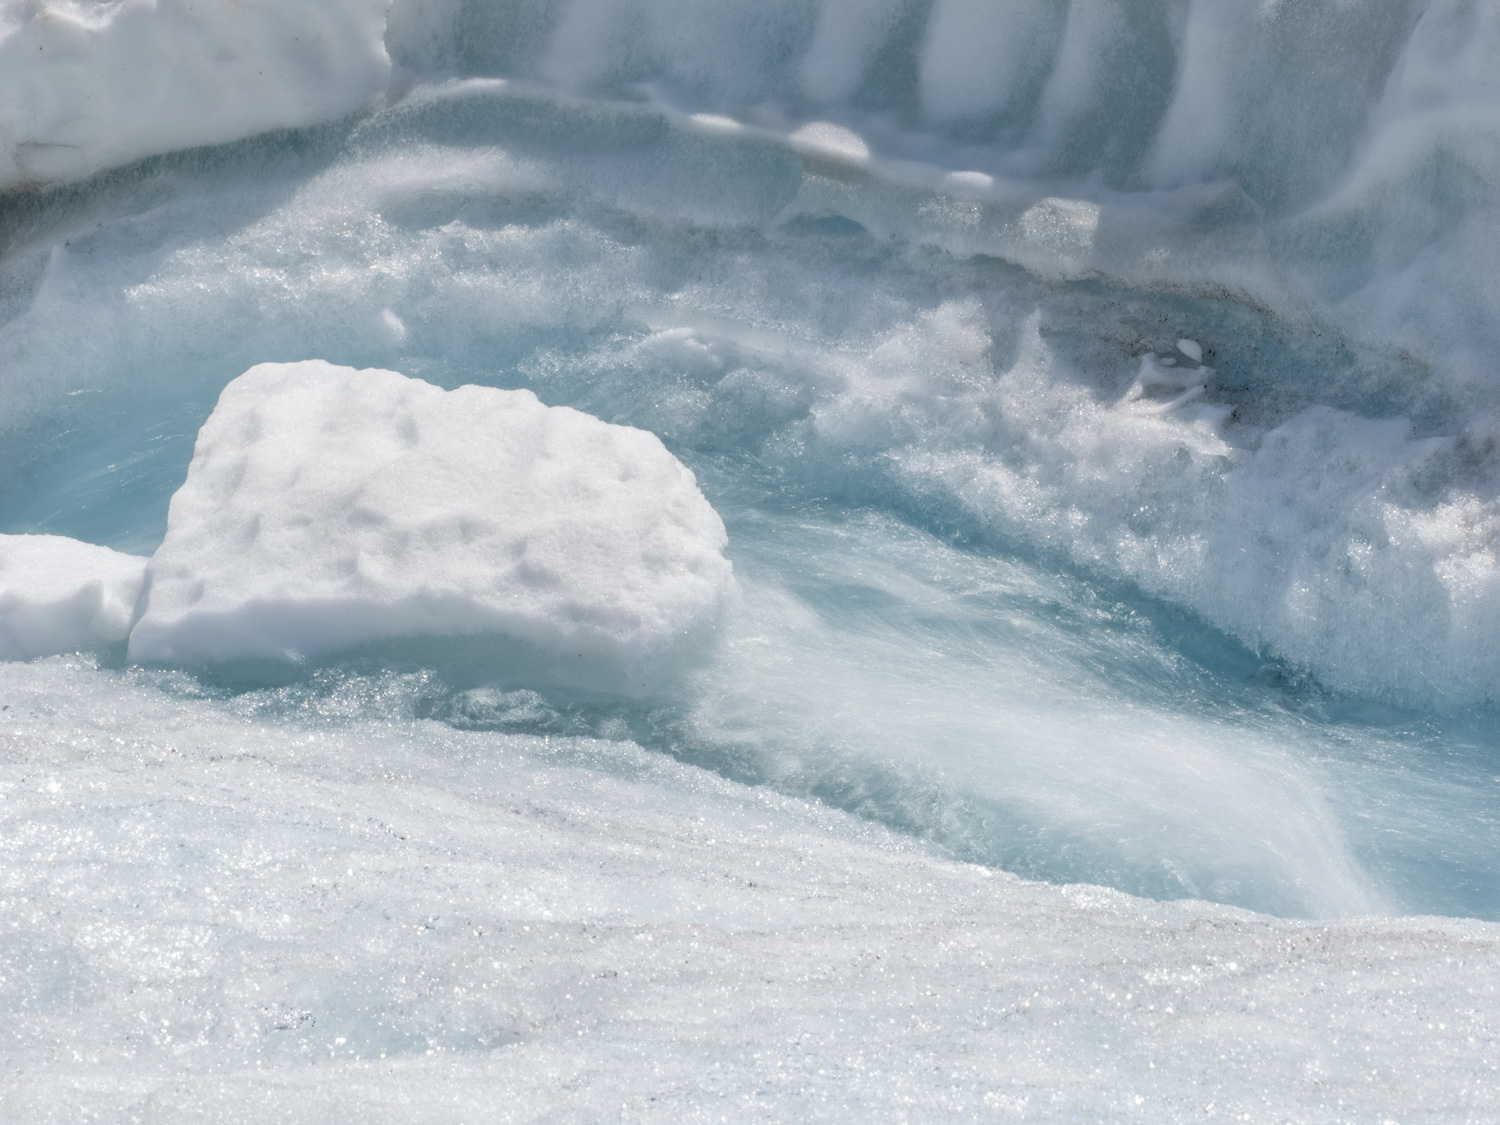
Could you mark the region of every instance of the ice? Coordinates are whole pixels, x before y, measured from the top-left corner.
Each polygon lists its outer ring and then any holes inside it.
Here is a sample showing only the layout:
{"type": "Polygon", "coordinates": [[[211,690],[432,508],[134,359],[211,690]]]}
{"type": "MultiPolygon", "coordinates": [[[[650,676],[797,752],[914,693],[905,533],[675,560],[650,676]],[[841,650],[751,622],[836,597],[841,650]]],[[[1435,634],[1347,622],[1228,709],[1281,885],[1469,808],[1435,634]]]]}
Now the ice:
{"type": "Polygon", "coordinates": [[[129,656],[139,662],[189,662],[261,659],[294,661],[392,638],[495,635],[523,645],[509,673],[529,680],[637,690],[655,683],[684,648],[711,632],[730,583],[723,524],[696,487],[693,476],[649,432],[607,424],[571,408],[547,408],[530,392],[466,386],[450,391],[390,371],[360,370],[309,361],[255,366],[229,384],[200,432],[186,482],[172,498],[166,538],[151,560],[143,615],[130,634],[129,656]]]}
{"type": "Polygon", "coordinates": [[[0,189],[76,179],[144,156],[236,140],[272,129],[316,124],[366,109],[385,91],[391,67],[383,42],[388,0],[209,0],[204,4],[183,0],[0,0],[0,189]]]}
{"type": "MultiPolygon", "coordinates": [[[[131,665],[122,651],[0,664],[0,1118],[380,1120],[1491,1120],[1500,826],[1493,815],[1500,675],[1500,5],[1491,0],[1278,3],[992,0],[396,0],[381,12],[332,0],[282,10],[246,1],[245,59],[287,60],[308,21],[350,19],[335,44],[261,88],[190,35],[185,3],[0,4],[0,129],[46,116],[12,91],[42,89],[65,116],[14,146],[33,180],[107,174],[38,192],[13,179],[0,212],[0,530],[56,533],[170,561],[184,535],[174,495],[221,392],[254,365],[307,358],[417,376],[434,402],[476,393],[641,432],[723,521],[693,596],[652,602],[705,628],[600,626],[590,649],[558,647],[587,606],[539,608],[524,636],[413,636],[477,624],[480,580],[497,566],[422,538],[429,512],[355,447],[405,448],[379,374],[303,420],[341,433],[289,458],[267,443],[184,575],[206,579],[246,541],[255,582],[278,535],[323,582],[380,585],[359,608],[240,602],[215,628],[174,633],[214,651],[131,665]],[[390,573],[400,532],[460,597],[446,618],[390,573]],[[78,73],[14,56],[83,21],[99,30],[78,73]],[[389,499],[364,531],[333,518],[336,480],[389,499]],[[115,58],[138,57],[165,101],[135,93],[115,58]],[[365,536],[371,578],[336,571],[365,536]]],[[[594,572],[559,550],[563,586],[605,590],[641,572],[635,506],[617,506],[628,565],[594,572]]],[[[473,429],[468,413],[436,437],[411,408],[423,457],[473,429]]],[[[192,5],[205,36],[234,8],[192,5]]]]}
{"type": "Polygon", "coordinates": [[[1500,1109],[1493,1062],[1500,933],[1493,924],[1435,919],[1293,923],[1200,903],[1157,904],[1093,887],[1055,887],[941,859],[860,820],[682,765],[627,741],[463,731],[412,716],[412,704],[434,686],[417,676],[345,681],[332,695],[297,687],[215,701],[178,679],[57,660],[1,667],[0,860],[0,991],[8,1016],[0,1033],[0,1116],[24,1121],[342,1121],[449,1122],[457,1120],[873,1120],[895,1107],[909,1120],[1006,1119],[1488,1120],[1500,1109]]]}
{"type": "Polygon", "coordinates": [[[801,151],[857,164],[867,161],[869,156],[869,148],[858,135],[849,129],[827,122],[812,122],[793,132],[789,138],[790,143],[801,151]]]}
{"type": "Polygon", "coordinates": [[[104,648],[125,642],[135,617],[147,559],[55,535],[0,535],[0,660],[28,660],[40,656],[104,648]]]}

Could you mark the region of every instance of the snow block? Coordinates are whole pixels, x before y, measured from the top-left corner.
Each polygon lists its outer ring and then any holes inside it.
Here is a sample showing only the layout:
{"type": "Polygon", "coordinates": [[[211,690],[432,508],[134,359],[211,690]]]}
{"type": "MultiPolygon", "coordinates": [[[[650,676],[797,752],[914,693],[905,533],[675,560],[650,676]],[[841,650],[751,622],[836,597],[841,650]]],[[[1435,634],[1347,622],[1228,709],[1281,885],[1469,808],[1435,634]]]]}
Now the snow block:
{"type": "Polygon", "coordinates": [[[147,560],[92,544],[54,535],[0,535],[0,660],[20,660],[82,650],[101,649],[127,640],[142,587],[147,560]]]}
{"type": "Polygon", "coordinates": [[[510,678],[620,691],[649,688],[713,628],[731,582],[724,526],[688,470],[649,432],[607,423],[570,408],[545,406],[530,392],[466,386],[451,391],[387,370],[357,370],[309,361],[256,366],[229,384],[200,432],[186,482],[171,500],[166,538],[149,565],[146,610],[129,638],[130,659],[145,662],[298,661],[395,638],[468,636],[493,639],[510,678]]]}

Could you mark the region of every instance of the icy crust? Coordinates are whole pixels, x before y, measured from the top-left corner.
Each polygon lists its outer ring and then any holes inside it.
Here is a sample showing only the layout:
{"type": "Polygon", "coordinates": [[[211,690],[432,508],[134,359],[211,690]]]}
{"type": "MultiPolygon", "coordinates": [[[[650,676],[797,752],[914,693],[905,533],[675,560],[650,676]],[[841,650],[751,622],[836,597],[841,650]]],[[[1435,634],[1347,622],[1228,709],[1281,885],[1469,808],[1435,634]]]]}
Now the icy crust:
{"type": "Polygon", "coordinates": [[[570,408],[547,408],[530,392],[466,386],[450,391],[387,370],[357,370],[309,361],[256,366],[229,384],[199,434],[187,480],[171,501],[166,538],[151,560],[145,612],[129,638],[133,661],[297,660],[391,637],[496,635],[518,641],[527,677],[623,688],[645,687],[663,673],[678,650],[711,629],[730,582],[724,526],[685,467],[650,432],[609,424],[570,408]]]}
{"type": "Polygon", "coordinates": [[[884,1121],[1018,1121],[1489,1122],[1499,1117],[1500,926],[1435,918],[1300,924],[1201,903],[1157,904],[1091,886],[1049,886],[938,859],[903,839],[818,805],[735,784],[626,742],[460,731],[411,717],[402,704],[421,684],[393,678],[346,683],[330,696],[295,690],[213,701],[171,675],[111,674],[62,660],[1,667],[0,860],[7,925],[0,927],[0,1117],[13,1122],[384,1122],[443,1125],[458,1121],[884,1121]]]}
{"type": "Polygon", "coordinates": [[[25,660],[47,655],[108,647],[126,641],[143,583],[146,559],[68,538],[50,535],[0,535],[0,660],[25,660]]]}
{"type": "Polygon", "coordinates": [[[275,128],[303,126],[337,118],[368,107],[386,87],[391,65],[383,44],[388,0],[124,0],[112,4],[77,0],[0,0],[0,189],[74,179],[148,155],[231,141],[275,128]]]}

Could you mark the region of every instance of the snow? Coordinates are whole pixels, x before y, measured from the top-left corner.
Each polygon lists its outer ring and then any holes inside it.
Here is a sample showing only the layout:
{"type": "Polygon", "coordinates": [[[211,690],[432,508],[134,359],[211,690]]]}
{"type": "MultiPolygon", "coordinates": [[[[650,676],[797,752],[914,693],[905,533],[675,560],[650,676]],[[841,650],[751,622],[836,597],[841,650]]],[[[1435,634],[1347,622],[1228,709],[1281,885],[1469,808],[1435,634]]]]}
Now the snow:
{"type": "Polygon", "coordinates": [[[294,661],[395,637],[496,635],[522,644],[512,675],[635,690],[657,681],[684,647],[711,631],[731,581],[722,523],[697,488],[692,474],[647,431],[607,424],[571,408],[547,408],[530,392],[466,386],[450,391],[389,371],[342,368],[321,361],[257,365],[229,384],[199,434],[187,480],[171,501],[166,538],[150,562],[145,610],[129,639],[130,659],[155,663],[256,658],[294,661]]]}
{"type": "Polygon", "coordinates": [[[1096,1120],[1493,1121],[1496,927],[1500,914],[1500,825],[1493,816],[1500,659],[1500,2],[1480,0],[1123,3],[1118,0],[505,0],[0,0],[0,520],[73,536],[4,595],[42,624],[0,674],[0,1113],[16,1120],[1096,1120]],[[107,554],[82,540],[156,556],[147,616],[120,662],[143,560],[124,562],[107,629],[89,606],[107,554]],[[39,192],[159,152],[165,160],[39,192]]]}
{"type": "Polygon", "coordinates": [[[272,129],[316,124],[366,109],[385,91],[391,68],[383,43],[388,0],[124,0],[112,4],[77,0],[0,0],[0,189],[75,179],[149,155],[236,140],[272,129]]]}
{"type": "Polygon", "coordinates": [[[1156,904],[1090,886],[1053,887],[941,859],[859,819],[714,776],[628,742],[467,731],[411,715],[427,684],[420,676],[354,679],[328,695],[306,685],[216,701],[180,677],[58,661],[1,667],[0,860],[7,925],[1,928],[0,1116],[13,1121],[305,1121],[543,1121],[569,1117],[637,1121],[954,1119],[1093,1120],[1489,1121],[1500,1109],[1495,1053],[1500,931],[1494,924],[1434,919],[1294,923],[1201,903],[1156,904]]]}
{"type": "Polygon", "coordinates": [[[0,660],[27,660],[41,656],[107,647],[124,642],[133,624],[147,560],[57,535],[0,535],[0,660]]]}
{"type": "Polygon", "coordinates": [[[811,155],[829,157],[857,165],[866,162],[869,157],[869,149],[863,140],[851,130],[829,122],[812,122],[791,133],[788,139],[791,146],[811,155]]]}

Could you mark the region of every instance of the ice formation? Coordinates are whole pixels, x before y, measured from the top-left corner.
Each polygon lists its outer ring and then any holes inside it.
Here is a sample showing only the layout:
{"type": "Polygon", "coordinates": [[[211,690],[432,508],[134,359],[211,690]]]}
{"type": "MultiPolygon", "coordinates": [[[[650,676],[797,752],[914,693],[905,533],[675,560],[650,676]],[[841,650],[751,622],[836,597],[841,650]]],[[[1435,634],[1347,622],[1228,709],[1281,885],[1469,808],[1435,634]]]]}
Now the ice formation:
{"type": "MultiPolygon", "coordinates": [[[[0,997],[15,999],[0,1116],[74,1118],[120,1105],[171,1119],[346,1115],[353,1099],[390,1119],[555,1118],[567,1096],[626,1119],[875,1118],[1486,1120],[1496,1116],[1489,1057],[1493,922],[1369,921],[1371,914],[1500,917],[1500,827],[1492,814],[1500,665],[1500,1],[1140,0],[438,0],[0,5],[0,531],[58,533],[160,558],[135,653],[0,665],[5,908],[32,923],[0,932],[0,997]],[[338,434],[290,458],[224,426],[247,368],[307,356],[489,391],[404,390],[412,402],[525,393],[652,436],[654,464],[682,463],[727,529],[736,590],[707,646],[677,645],[722,599],[716,519],[648,559],[633,504],[558,507],[618,516],[628,566],[581,569],[505,623],[460,549],[469,500],[429,528],[398,471],[381,478],[351,426],[400,456],[402,414],[377,373],[324,410],[338,434]],[[522,689],[466,637],[410,637],[486,620],[544,673],[522,689]],[[386,498],[368,525],[336,492],[368,486],[386,498]],[[234,12],[238,60],[209,63],[234,12]],[[183,521],[216,488],[229,500],[221,516],[183,521]],[[621,592],[624,616],[571,593],[621,592]],[[675,668],[655,685],[602,670],[675,668]],[[460,596],[423,601],[419,570],[460,596]],[[279,661],[278,689],[240,663],[279,661]],[[708,568],[651,585],[690,555],[708,568]]],[[[410,406],[418,449],[444,446],[410,406]]]]}
{"type": "MultiPolygon", "coordinates": [[[[820,806],[729,782],[627,742],[509,734],[412,719],[421,678],[354,680],[329,697],[300,686],[216,701],[179,678],[58,661],[0,666],[5,794],[0,808],[1,934],[0,1116],[13,1121],[348,1121],[426,1123],[584,1118],[637,1121],[956,1119],[1073,1121],[1486,1121],[1500,1109],[1495,1066],[1500,929],[1444,918],[1298,924],[1202,903],[1154,904],[1092,886],[1055,887],[935,857],[905,838],[820,806]]],[[[468,713],[546,710],[532,692],[468,698],[468,713]]]]}
{"type": "Polygon", "coordinates": [[[0,535],[0,660],[27,660],[40,656],[104,648],[124,642],[130,630],[142,588],[146,559],[64,537],[49,535],[0,535]]]}
{"type": "Polygon", "coordinates": [[[150,562],[144,611],[129,638],[131,660],[178,663],[254,658],[296,661],[377,640],[490,634],[521,642],[525,677],[639,689],[655,682],[677,651],[712,628],[730,581],[723,524],[697,488],[693,476],[651,433],[606,423],[567,407],[544,407],[530,391],[464,386],[450,391],[386,370],[357,370],[310,361],[256,366],[228,384],[199,434],[186,482],[171,500],[166,538],[150,562]]]}
{"type": "Polygon", "coordinates": [[[272,129],[312,125],[368,108],[385,91],[391,68],[383,41],[389,0],[121,0],[0,0],[0,190],[76,179],[145,156],[240,139],[272,129]]]}

